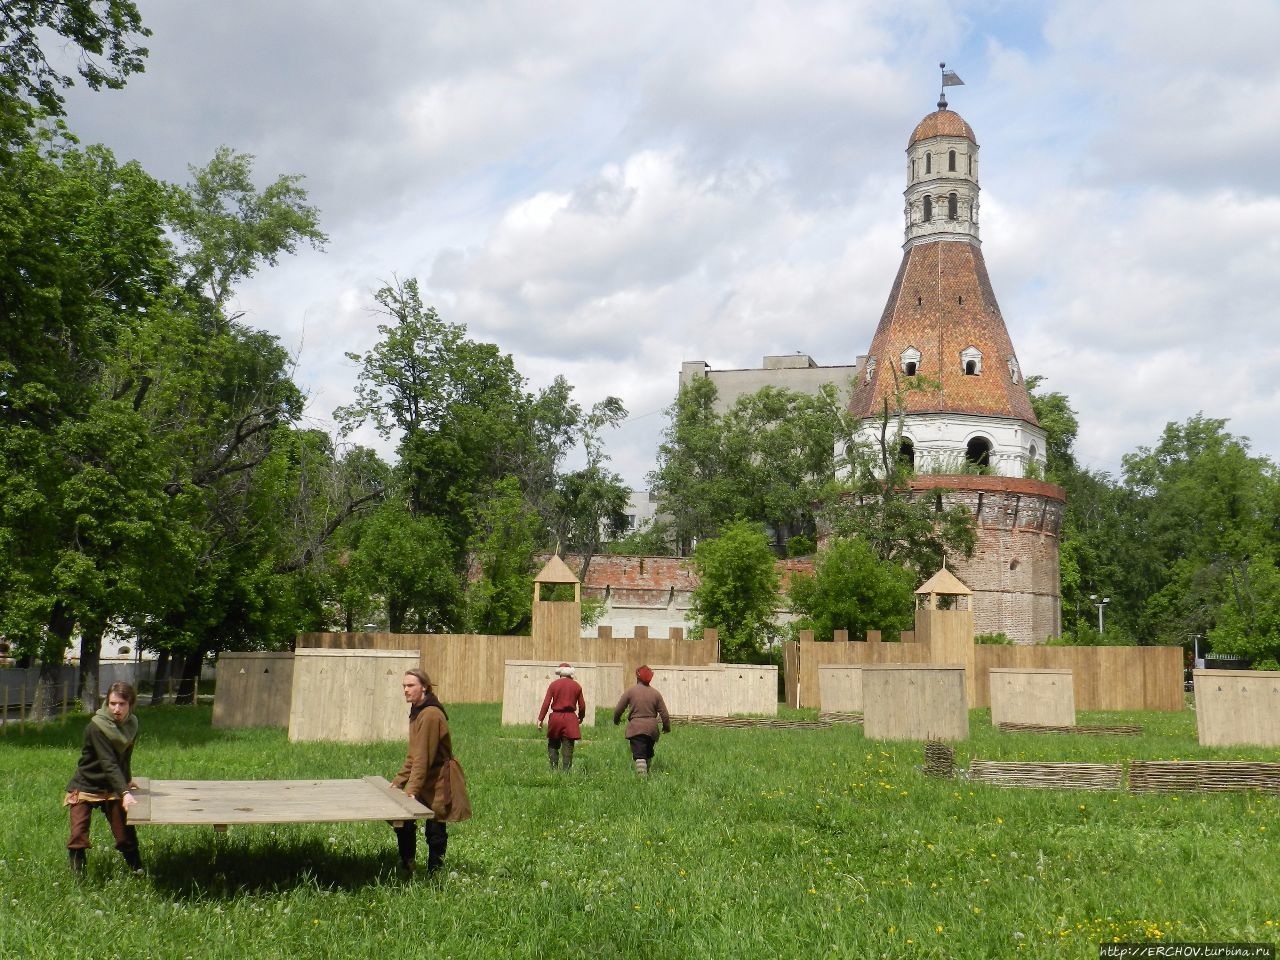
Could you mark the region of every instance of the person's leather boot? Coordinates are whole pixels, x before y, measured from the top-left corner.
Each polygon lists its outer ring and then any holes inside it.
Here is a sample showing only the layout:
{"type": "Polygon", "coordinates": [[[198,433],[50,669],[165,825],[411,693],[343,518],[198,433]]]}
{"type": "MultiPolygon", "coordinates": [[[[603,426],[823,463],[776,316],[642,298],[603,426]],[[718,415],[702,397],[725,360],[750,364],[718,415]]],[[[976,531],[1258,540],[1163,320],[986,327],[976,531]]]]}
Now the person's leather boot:
{"type": "Polygon", "coordinates": [[[571,769],[575,744],[573,740],[565,740],[562,745],[563,768],[566,773],[571,769]]]}
{"type": "Polygon", "coordinates": [[[557,769],[559,760],[559,749],[549,745],[547,749],[550,768],[553,772],[557,769]]]}
{"type": "Polygon", "coordinates": [[[81,876],[84,874],[86,866],[86,850],[82,848],[68,850],[70,870],[76,875],[81,876]]]}
{"type": "Polygon", "coordinates": [[[139,853],[136,848],[127,848],[119,850],[128,867],[131,871],[138,872],[143,869],[139,853]]]}

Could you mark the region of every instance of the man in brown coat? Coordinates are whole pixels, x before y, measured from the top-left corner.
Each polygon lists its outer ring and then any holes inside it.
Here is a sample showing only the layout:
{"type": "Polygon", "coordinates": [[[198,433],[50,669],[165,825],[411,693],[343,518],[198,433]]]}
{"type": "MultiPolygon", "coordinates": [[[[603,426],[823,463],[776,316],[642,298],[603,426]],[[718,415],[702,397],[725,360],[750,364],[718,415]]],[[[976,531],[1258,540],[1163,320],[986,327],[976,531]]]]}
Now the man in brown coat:
{"type": "MultiPolygon", "coordinates": [[[[405,700],[410,706],[408,751],[404,764],[390,784],[432,809],[435,818],[424,821],[424,833],[428,848],[428,872],[435,872],[440,868],[447,848],[447,834],[444,818],[448,812],[447,778],[441,775],[446,763],[452,758],[452,747],[446,712],[433,691],[431,681],[421,669],[411,669],[405,673],[402,683],[405,700]]],[[[416,857],[416,826],[412,821],[395,829],[401,863],[407,872],[412,873],[416,857]]]]}
{"type": "Polygon", "coordinates": [[[647,776],[649,765],[653,758],[655,745],[659,737],[659,720],[662,732],[670,733],[670,717],[662,695],[650,685],[654,672],[645,664],[636,670],[637,683],[625,691],[615,708],[613,719],[615,725],[619,724],[625,711],[630,707],[630,713],[624,734],[629,741],[637,775],[647,776]]]}

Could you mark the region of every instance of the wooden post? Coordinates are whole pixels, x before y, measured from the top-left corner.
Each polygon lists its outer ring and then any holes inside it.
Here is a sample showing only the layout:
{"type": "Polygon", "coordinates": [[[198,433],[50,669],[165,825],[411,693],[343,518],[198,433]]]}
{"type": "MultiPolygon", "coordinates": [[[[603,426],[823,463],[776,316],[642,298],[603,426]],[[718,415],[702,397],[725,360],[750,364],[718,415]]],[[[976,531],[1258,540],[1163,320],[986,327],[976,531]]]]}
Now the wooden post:
{"type": "Polygon", "coordinates": [[[599,625],[597,628],[597,635],[599,639],[613,639],[613,628],[609,625],[599,625]]]}
{"type": "Polygon", "coordinates": [[[3,697],[3,713],[0,717],[0,735],[7,734],[7,726],[9,707],[9,687],[5,683],[3,697]]]}
{"type": "Polygon", "coordinates": [[[192,706],[198,706],[199,700],[199,687],[200,675],[198,671],[194,680],[193,693],[192,706]]]}
{"type": "Polygon", "coordinates": [[[635,626],[633,635],[635,640],[648,639],[649,635],[647,626],[635,626]]]}
{"type": "Polygon", "coordinates": [[[833,635],[834,642],[849,642],[849,630],[838,629],[834,631],[834,637],[833,635]]]}
{"type": "Polygon", "coordinates": [[[684,640],[684,627],[669,627],[669,639],[676,641],[684,640]]]}
{"type": "Polygon", "coordinates": [[[27,685],[25,677],[21,689],[19,705],[20,734],[25,732],[26,718],[26,709],[27,685]]]}
{"type": "Polygon", "coordinates": [[[61,717],[64,721],[68,713],[69,694],[69,686],[68,682],[64,681],[62,694],[61,717]]]}

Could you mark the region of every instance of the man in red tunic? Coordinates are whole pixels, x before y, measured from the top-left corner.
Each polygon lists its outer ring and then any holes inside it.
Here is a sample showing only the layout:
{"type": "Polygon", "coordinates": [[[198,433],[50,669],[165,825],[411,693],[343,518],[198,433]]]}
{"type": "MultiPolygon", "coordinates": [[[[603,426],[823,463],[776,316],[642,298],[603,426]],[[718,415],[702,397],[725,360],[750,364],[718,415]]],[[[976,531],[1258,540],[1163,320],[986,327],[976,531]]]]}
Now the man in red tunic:
{"type": "Polygon", "coordinates": [[[538,715],[538,725],[540,730],[550,708],[551,718],[547,725],[549,767],[554,771],[563,757],[563,769],[567,772],[571,768],[575,743],[581,738],[580,723],[585,717],[586,707],[582,686],[573,679],[574,669],[569,663],[561,663],[555,671],[559,678],[551,683],[548,687],[538,715]]]}

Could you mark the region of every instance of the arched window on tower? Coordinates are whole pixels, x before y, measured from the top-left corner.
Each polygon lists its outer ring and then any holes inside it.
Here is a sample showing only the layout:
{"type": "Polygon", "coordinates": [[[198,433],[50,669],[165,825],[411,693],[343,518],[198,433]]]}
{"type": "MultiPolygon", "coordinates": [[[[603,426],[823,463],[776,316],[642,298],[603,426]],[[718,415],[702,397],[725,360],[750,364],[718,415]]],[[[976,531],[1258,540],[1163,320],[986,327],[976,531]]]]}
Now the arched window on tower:
{"type": "Polygon", "coordinates": [[[914,470],[915,464],[915,453],[913,441],[909,438],[904,437],[901,441],[898,454],[900,462],[901,462],[910,469],[914,470]]]}
{"type": "Polygon", "coordinates": [[[990,454],[992,447],[991,441],[985,437],[977,436],[969,440],[966,446],[966,461],[973,466],[986,469],[990,467],[990,454]]]}
{"type": "Polygon", "coordinates": [[[954,221],[958,219],[958,195],[953,192],[948,195],[948,219],[954,221]]]}
{"type": "Polygon", "coordinates": [[[917,176],[917,161],[913,159],[911,162],[911,178],[914,182],[917,176]]]}
{"type": "Polygon", "coordinates": [[[925,157],[925,173],[928,174],[932,173],[931,166],[931,153],[926,152],[925,157]]]}
{"type": "Polygon", "coordinates": [[[930,222],[932,218],[932,198],[926,194],[923,201],[923,222],[930,222]]]}
{"type": "Polygon", "coordinates": [[[970,346],[961,352],[961,364],[963,373],[967,376],[977,376],[981,374],[982,370],[982,354],[975,346],[970,346]]]}
{"type": "Polygon", "coordinates": [[[948,158],[948,169],[951,173],[957,170],[956,162],[956,150],[950,150],[948,158]]]}
{"type": "Polygon", "coordinates": [[[973,159],[972,154],[967,154],[968,175],[973,175],[973,159]]]}
{"type": "Polygon", "coordinates": [[[901,355],[901,370],[905,376],[913,376],[917,375],[919,363],[921,359],[921,353],[915,347],[908,347],[901,355]]]}

